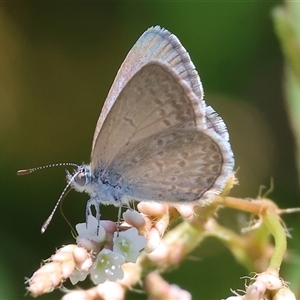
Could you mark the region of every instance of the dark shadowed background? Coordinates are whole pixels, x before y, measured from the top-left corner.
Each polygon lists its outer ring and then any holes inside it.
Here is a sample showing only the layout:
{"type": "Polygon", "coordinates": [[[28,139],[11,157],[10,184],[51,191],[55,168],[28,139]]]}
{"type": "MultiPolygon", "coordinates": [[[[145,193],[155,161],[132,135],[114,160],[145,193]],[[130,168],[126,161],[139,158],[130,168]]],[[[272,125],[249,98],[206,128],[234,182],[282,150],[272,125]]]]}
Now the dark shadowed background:
{"type": "MultiPolygon", "coordinates": [[[[268,196],[282,207],[300,206],[298,181],[294,155],[294,141],[285,107],[284,94],[284,73],[283,60],[279,44],[273,30],[271,11],[280,2],[217,2],[213,3],[203,2],[44,2],[1,2],[0,7],[0,161],[1,174],[0,195],[1,202],[0,211],[0,299],[19,299],[25,296],[24,278],[30,276],[39,266],[42,259],[47,259],[60,245],[74,242],[69,228],[58,211],[44,236],[40,234],[40,228],[52,209],[66,183],[64,168],[54,168],[22,177],[16,177],[16,170],[59,162],[88,163],[94,128],[104,101],[118,69],[127,53],[142,33],[152,25],[162,25],[178,37],[188,51],[201,77],[204,86],[206,102],[214,107],[227,123],[236,160],[237,176],[241,184],[232,190],[233,196],[258,198],[260,185],[270,186],[270,180],[274,178],[274,191],[268,196]]],[[[250,273],[235,262],[229,251],[218,241],[208,240],[183,264],[164,277],[190,291],[195,299],[220,299],[230,295],[230,288],[243,288],[244,281],[239,278],[250,273]]],[[[285,279],[293,282],[292,272],[299,264],[300,234],[299,215],[284,216],[288,228],[292,228],[293,239],[289,239],[290,259],[283,268],[285,279]]],[[[87,195],[72,191],[64,201],[63,210],[72,224],[84,221],[87,195]]],[[[240,214],[227,210],[222,212],[222,217],[229,226],[239,228],[240,214]]],[[[117,210],[113,207],[106,207],[101,210],[103,218],[116,220],[117,210]]],[[[39,298],[44,299],[60,298],[60,291],[39,298]]],[[[145,295],[131,294],[130,299],[146,299],[145,295]]]]}

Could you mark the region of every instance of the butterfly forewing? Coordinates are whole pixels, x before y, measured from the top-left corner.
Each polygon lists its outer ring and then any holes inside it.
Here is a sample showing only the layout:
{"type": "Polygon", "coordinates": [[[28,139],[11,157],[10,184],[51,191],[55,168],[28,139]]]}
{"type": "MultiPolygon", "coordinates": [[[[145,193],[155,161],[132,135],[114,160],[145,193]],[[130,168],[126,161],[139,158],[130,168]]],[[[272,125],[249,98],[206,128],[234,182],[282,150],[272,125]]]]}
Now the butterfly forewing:
{"type": "Polygon", "coordinates": [[[94,135],[92,149],[92,155],[95,147],[95,143],[103,123],[106,118],[108,113],[114,104],[121,91],[132,77],[146,64],[150,61],[160,61],[167,65],[177,73],[179,77],[187,83],[198,98],[200,108],[203,112],[205,109],[205,105],[203,99],[203,91],[200,79],[194,65],[191,60],[189,55],[176,36],[165,30],[157,26],[149,29],[141,36],[129,52],[119,70],[107,97],[98,120],[94,135]]]}

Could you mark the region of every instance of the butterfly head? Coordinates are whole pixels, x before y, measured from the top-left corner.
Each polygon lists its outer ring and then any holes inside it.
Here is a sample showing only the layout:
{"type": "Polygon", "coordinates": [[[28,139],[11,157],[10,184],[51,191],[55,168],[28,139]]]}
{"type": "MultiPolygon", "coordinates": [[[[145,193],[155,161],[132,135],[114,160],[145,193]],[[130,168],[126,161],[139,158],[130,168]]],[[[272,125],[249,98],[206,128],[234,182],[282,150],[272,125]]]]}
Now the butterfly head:
{"type": "Polygon", "coordinates": [[[81,165],[75,170],[73,174],[72,175],[69,171],[65,171],[67,172],[67,180],[71,187],[72,187],[76,190],[82,192],[86,192],[90,194],[92,194],[93,190],[91,188],[92,177],[90,165],[81,165]]]}

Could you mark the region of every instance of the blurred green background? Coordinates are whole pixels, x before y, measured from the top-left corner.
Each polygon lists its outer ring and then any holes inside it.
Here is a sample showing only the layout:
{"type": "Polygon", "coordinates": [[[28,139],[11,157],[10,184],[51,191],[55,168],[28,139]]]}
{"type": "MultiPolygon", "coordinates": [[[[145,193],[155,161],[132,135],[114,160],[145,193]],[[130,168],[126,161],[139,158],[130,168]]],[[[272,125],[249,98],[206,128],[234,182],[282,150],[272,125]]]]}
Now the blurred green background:
{"type": "MultiPolygon", "coordinates": [[[[88,163],[94,128],[104,101],[118,69],[129,50],[144,31],[151,26],[159,25],[168,29],[178,37],[189,52],[203,82],[207,102],[222,116],[228,127],[235,156],[237,174],[240,184],[232,190],[232,196],[257,198],[261,184],[270,187],[270,179],[274,179],[274,190],[269,196],[283,208],[300,206],[298,178],[295,160],[295,145],[285,106],[283,57],[272,25],[271,10],[281,2],[189,2],[185,1],[163,2],[41,2],[0,2],[0,166],[1,170],[0,247],[0,299],[22,299],[25,294],[24,277],[30,277],[39,266],[42,259],[48,258],[60,245],[74,242],[69,228],[58,211],[44,236],[40,234],[40,228],[52,209],[66,183],[64,168],[54,168],[23,177],[16,177],[16,170],[59,162],[88,163]]],[[[235,262],[229,251],[218,241],[208,240],[180,267],[165,275],[168,280],[190,291],[195,299],[220,299],[230,295],[230,289],[243,288],[244,281],[239,278],[250,273],[235,262]]],[[[292,282],[292,288],[297,289],[299,276],[295,270],[299,269],[300,233],[299,215],[283,216],[288,228],[292,228],[293,239],[289,239],[289,257],[282,270],[283,277],[292,282]]],[[[64,201],[63,210],[72,224],[84,221],[87,195],[71,192],[64,201]]],[[[229,226],[240,227],[240,214],[225,210],[222,214],[229,226]]],[[[112,207],[106,207],[102,209],[102,217],[116,220],[117,210],[112,207]]],[[[56,291],[39,299],[58,299],[62,293],[56,291]]],[[[146,299],[145,295],[132,294],[129,299],[146,299]]]]}

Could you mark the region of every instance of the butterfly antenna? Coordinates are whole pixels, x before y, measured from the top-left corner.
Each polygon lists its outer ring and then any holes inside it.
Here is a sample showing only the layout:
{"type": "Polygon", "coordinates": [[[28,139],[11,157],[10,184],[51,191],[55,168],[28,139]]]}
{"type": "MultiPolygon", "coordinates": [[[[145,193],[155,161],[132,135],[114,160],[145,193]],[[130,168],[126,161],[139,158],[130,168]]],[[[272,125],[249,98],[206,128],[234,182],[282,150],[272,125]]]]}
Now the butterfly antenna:
{"type": "Polygon", "coordinates": [[[56,164],[51,164],[37,167],[28,169],[20,170],[17,171],[17,175],[26,175],[35,172],[35,171],[49,168],[53,167],[64,166],[73,166],[78,167],[78,165],[74,163],[54,163],[56,164]]]}
{"type": "Polygon", "coordinates": [[[69,187],[74,179],[80,172],[76,172],[71,178],[65,187],[56,203],[51,213],[44,223],[42,227],[41,228],[41,233],[43,234],[46,230],[50,223],[56,211],[62,200],[66,194],[66,192],[69,187]]]}

